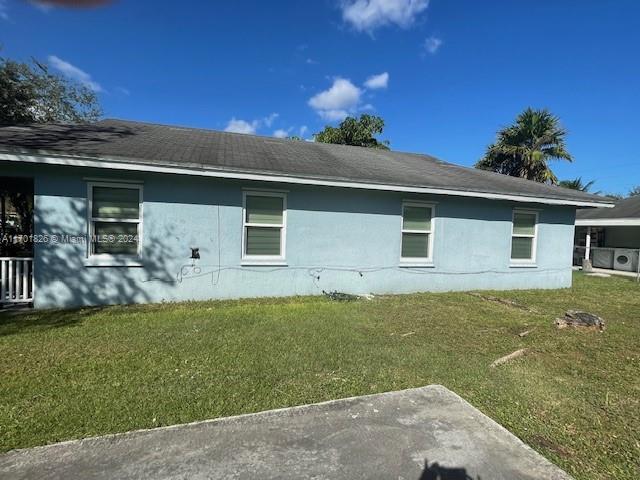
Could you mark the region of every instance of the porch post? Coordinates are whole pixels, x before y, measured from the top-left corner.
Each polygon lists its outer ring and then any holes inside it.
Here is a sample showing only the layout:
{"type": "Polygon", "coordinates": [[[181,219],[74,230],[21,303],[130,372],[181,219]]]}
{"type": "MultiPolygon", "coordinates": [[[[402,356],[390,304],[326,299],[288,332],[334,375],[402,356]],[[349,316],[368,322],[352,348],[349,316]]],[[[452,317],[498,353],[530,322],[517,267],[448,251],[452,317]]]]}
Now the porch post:
{"type": "Polygon", "coordinates": [[[585,249],[585,260],[588,260],[590,256],[591,242],[591,228],[589,225],[587,228],[586,238],[585,249]]]}
{"type": "MultiPolygon", "coordinates": [[[[0,236],[4,237],[6,230],[6,199],[5,197],[6,193],[4,190],[0,190],[0,236]]],[[[0,237],[0,256],[8,255],[8,241],[6,245],[0,237]]],[[[0,301],[4,301],[4,296],[0,297],[0,301]]],[[[4,277],[0,280],[0,281],[4,281],[4,277]]]]}
{"type": "Polygon", "coordinates": [[[6,233],[5,232],[6,226],[6,211],[5,196],[5,192],[1,190],[0,195],[0,229],[2,234],[6,233]]]}

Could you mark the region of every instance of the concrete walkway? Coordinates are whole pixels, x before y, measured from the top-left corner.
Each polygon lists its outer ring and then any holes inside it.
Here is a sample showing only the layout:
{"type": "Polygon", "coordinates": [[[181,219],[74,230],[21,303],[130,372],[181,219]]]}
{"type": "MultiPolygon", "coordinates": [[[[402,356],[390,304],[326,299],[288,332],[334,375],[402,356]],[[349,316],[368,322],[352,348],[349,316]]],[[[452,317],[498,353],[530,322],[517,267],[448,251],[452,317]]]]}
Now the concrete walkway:
{"type": "Polygon", "coordinates": [[[568,475],[528,447],[507,431],[449,390],[441,386],[427,387],[347,399],[171,427],[94,438],[11,452],[0,456],[0,478],[80,480],[99,479],[234,479],[309,478],[469,480],[570,479],[568,475]]]}
{"type": "MultiPolygon", "coordinates": [[[[633,278],[638,278],[638,272],[632,272],[617,270],[593,267],[591,272],[604,275],[612,275],[623,276],[633,278]]],[[[583,271],[581,267],[577,266],[573,266],[573,270],[579,271],[583,271]]],[[[591,275],[592,273],[583,272],[587,275],[591,275]]]]}

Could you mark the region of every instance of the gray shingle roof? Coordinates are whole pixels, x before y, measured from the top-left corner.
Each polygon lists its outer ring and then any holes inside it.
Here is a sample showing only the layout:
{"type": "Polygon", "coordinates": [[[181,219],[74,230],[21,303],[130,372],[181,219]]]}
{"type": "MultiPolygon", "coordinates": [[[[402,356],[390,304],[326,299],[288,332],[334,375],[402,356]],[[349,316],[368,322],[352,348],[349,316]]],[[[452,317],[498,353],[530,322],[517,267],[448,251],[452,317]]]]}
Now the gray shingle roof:
{"type": "Polygon", "coordinates": [[[427,155],[283,139],[110,119],[87,125],[66,125],[54,124],[0,127],[0,152],[11,153],[16,151],[46,153],[58,155],[78,155],[95,158],[133,161],[144,164],[190,167],[297,177],[312,179],[356,182],[408,187],[438,188],[458,191],[534,197],[554,200],[611,203],[607,199],[594,195],[452,164],[427,155]]]}
{"type": "Polygon", "coordinates": [[[594,219],[614,219],[631,218],[640,219],[640,196],[635,196],[616,202],[615,208],[599,209],[592,210],[590,209],[581,209],[577,211],[576,217],[581,220],[594,219]]]}

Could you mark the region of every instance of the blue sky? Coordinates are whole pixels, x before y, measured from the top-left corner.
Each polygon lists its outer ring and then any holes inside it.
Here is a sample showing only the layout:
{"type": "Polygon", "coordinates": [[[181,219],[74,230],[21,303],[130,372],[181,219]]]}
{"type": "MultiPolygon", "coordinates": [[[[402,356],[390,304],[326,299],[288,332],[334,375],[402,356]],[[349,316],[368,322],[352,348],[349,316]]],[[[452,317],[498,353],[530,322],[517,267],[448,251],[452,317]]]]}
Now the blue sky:
{"type": "Polygon", "coordinates": [[[458,164],[473,165],[493,139],[498,128],[507,124],[525,107],[546,107],[559,116],[569,132],[568,145],[575,158],[574,164],[555,164],[554,169],[560,178],[596,179],[596,190],[625,193],[640,182],[640,27],[640,1],[620,0],[614,2],[561,0],[513,1],[398,0],[200,1],[123,0],[95,9],[67,9],[38,6],[21,0],[0,0],[0,41],[5,56],[24,60],[32,56],[48,61],[54,69],[80,80],[98,92],[107,117],[209,128],[253,132],[262,135],[302,134],[306,138],[347,114],[369,112],[382,116],[388,124],[383,137],[391,141],[392,149],[428,153],[458,164]]]}

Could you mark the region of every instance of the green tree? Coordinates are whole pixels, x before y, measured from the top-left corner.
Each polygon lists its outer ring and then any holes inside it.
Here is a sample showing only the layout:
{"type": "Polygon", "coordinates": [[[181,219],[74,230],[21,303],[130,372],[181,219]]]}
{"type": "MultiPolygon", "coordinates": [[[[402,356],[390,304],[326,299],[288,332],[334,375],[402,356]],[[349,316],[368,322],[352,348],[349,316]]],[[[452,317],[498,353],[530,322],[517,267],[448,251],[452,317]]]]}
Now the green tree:
{"type": "Polygon", "coordinates": [[[389,144],[388,140],[380,141],[374,136],[382,133],[384,128],[384,121],[381,117],[366,114],[362,114],[359,119],[354,117],[348,117],[341,122],[338,127],[327,126],[320,132],[314,135],[315,141],[323,143],[328,143],[349,145],[389,150],[389,144]]]}
{"type": "Polygon", "coordinates": [[[95,92],[83,85],[72,81],[62,76],[50,72],[46,65],[34,59],[29,63],[23,63],[0,57],[0,124],[20,124],[58,122],[65,123],[80,123],[96,121],[102,114],[95,92]]]}
{"type": "MultiPolygon", "coordinates": [[[[571,189],[585,192],[589,192],[591,188],[594,184],[595,180],[590,181],[583,184],[581,176],[571,180],[563,180],[559,181],[558,185],[562,187],[571,189]]],[[[597,194],[600,192],[593,192],[597,194]]]]}
{"type": "Polygon", "coordinates": [[[626,197],[624,195],[617,193],[606,193],[608,194],[604,194],[604,196],[613,200],[622,200],[626,197]]]}
{"type": "Polygon", "coordinates": [[[630,190],[628,196],[631,197],[636,196],[640,196],[640,185],[637,185],[630,190]]]}
{"type": "Polygon", "coordinates": [[[558,118],[545,109],[539,110],[528,108],[517,116],[515,123],[498,131],[496,142],[488,147],[484,157],[475,164],[476,168],[493,171],[504,174],[528,179],[543,183],[558,184],[557,178],[549,167],[548,163],[553,160],[563,160],[572,161],[572,157],[566,148],[565,141],[566,131],[561,126],[558,118]]]}

